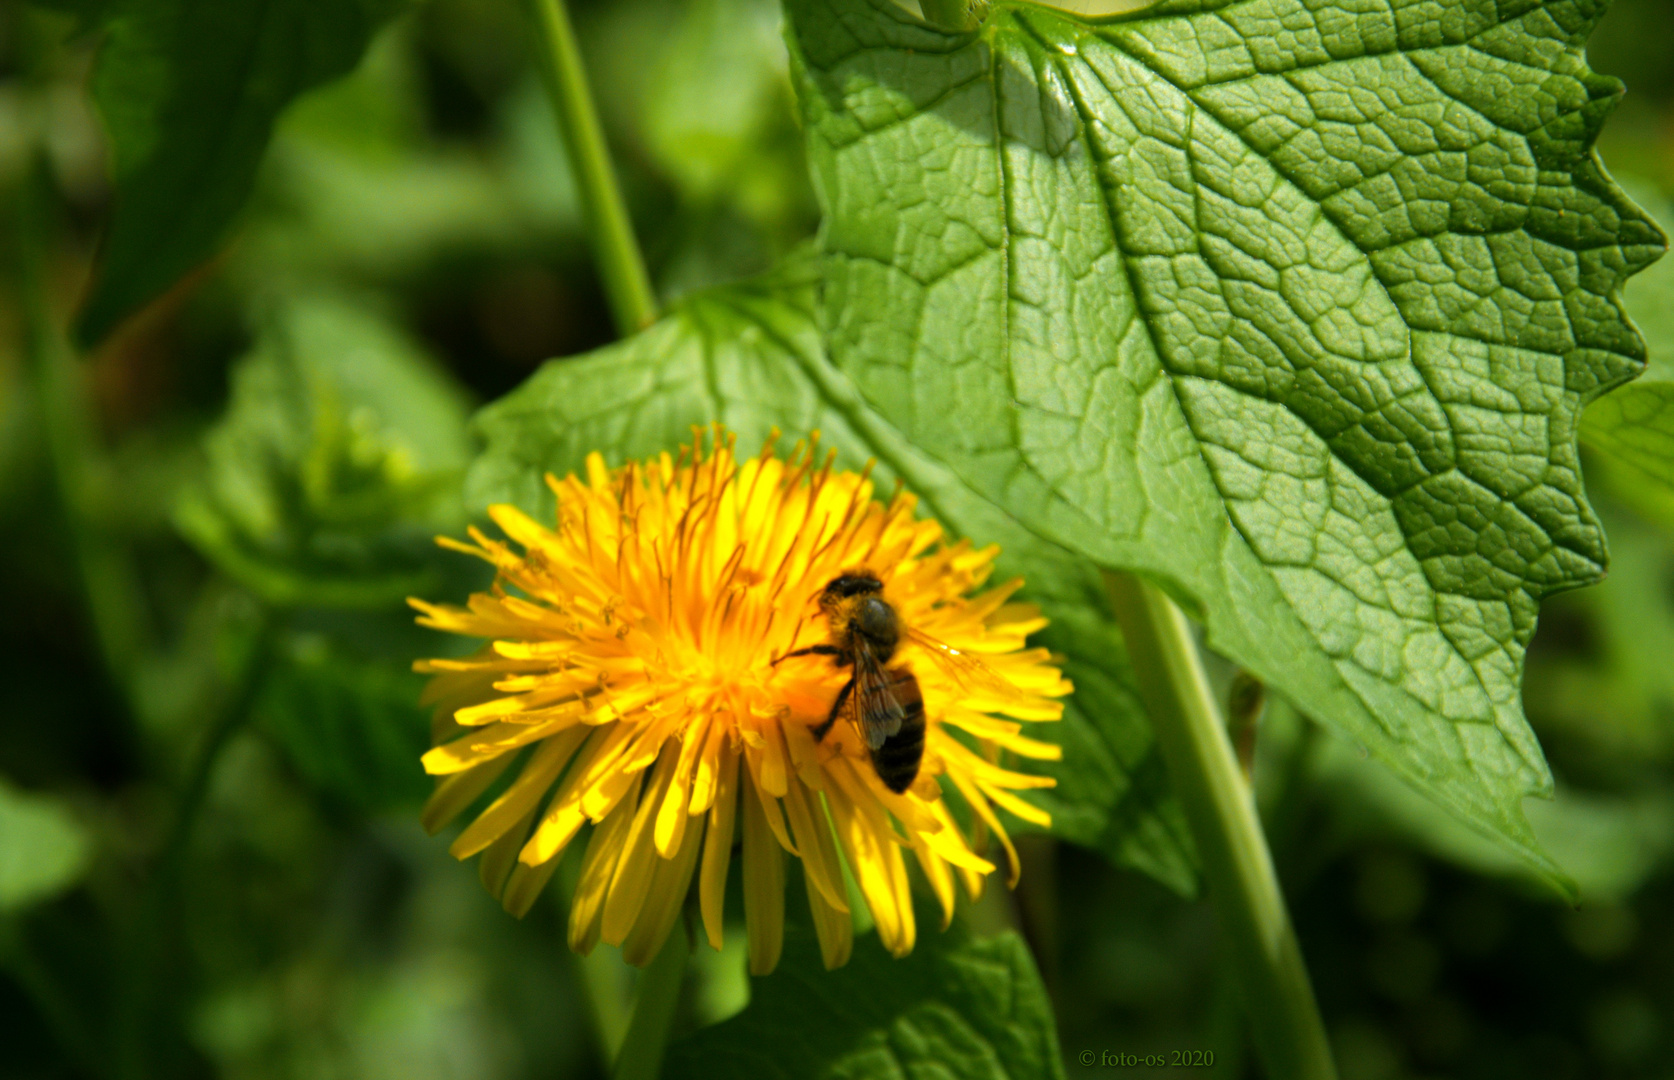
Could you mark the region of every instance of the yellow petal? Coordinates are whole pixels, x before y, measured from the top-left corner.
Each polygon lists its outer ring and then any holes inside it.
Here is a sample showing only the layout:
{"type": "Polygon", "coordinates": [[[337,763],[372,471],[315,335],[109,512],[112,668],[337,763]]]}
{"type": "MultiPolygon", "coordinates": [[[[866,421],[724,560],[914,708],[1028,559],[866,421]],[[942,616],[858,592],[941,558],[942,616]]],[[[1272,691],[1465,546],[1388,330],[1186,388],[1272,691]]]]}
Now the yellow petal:
{"type": "Polygon", "coordinates": [[[1051,814],[1012,794],[1003,788],[978,782],[978,785],[987,798],[1021,819],[1042,828],[1051,828],[1051,814]]]}
{"type": "Polygon", "coordinates": [[[785,823],[780,799],[773,796],[763,789],[758,776],[751,767],[752,762],[747,748],[744,760],[745,767],[743,771],[749,774],[752,782],[751,789],[763,812],[765,821],[772,834],[786,851],[792,855],[800,857],[801,853],[792,841],[785,823]]]}
{"type": "Polygon", "coordinates": [[[617,863],[605,904],[601,935],[604,942],[619,946],[626,938],[639,914],[651,884],[652,871],[660,859],[652,842],[652,832],[656,811],[663,804],[677,760],[677,749],[666,746],[643,793],[630,830],[624,840],[622,853],[617,863]]]}
{"type": "MultiPolygon", "coordinates": [[[[496,721],[529,723],[538,720],[551,720],[563,716],[579,716],[584,710],[583,703],[574,699],[575,691],[567,685],[554,687],[549,684],[531,693],[498,698],[475,705],[455,710],[454,721],[462,726],[482,726],[496,721]]],[[[496,687],[504,691],[507,687],[502,683],[496,687]]]]}
{"type": "MultiPolygon", "coordinates": [[[[903,913],[895,889],[889,858],[892,852],[899,862],[899,848],[884,839],[867,818],[864,810],[857,809],[844,791],[831,791],[827,798],[848,865],[872,915],[881,940],[893,953],[903,937],[903,913]]],[[[906,906],[906,920],[911,918],[910,901],[906,906]]]]}
{"type": "Polygon", "coordinates": [[[1015,887],[1021,871],[1020,863],[1015,849],[1004,827],[975,783],[956,773],[949,773],[956,785],[977,816],[999,839],[1007,855],[1009,868],[1008,886],[1015,887]]]}
{"type": "Polygon", "coordinates": [[[516,821],[533,815],[542,797],[547,793],[587,734],[586,728],[574,728],[547,740],[535,752],[519,776],[451,845],[449,851],[455,858],[464,859],[482,850],[506,833],[516,821]]]}
{"type": "Polygon", "coordinates": [[[615,731],[615,726],[582,730],[588,731],[586,742],[578,752],[539,824],[520,855],[520,860],[531,865],[543,863],[561,851],[576,834],[587,819],[581,805],[581,797],[588,764],[601,748],[607,745],[615,731]]]}
{"type": "Polygon", "coordinates": [[[913,850],[920,866],[943,911],[942,930],[946,930],[951,924],[955,909],[954,883],[947,863],[929,849],[928,845],[920,841],[914,845],[913,850]]]}
{"type": "Polygon", "coordinates": [[[662,948],[682,909],[702,841],[703,829],[689,828],[684,831],[681,847],[671,858],[657,858],[649,887],[640,913],[623,945],[623,957],[629,964],[642,967],[650,962],[662,948]]]}
{"type": "Polygon", "coordinates": [[[559,865],[559,860],[555,858],[539,866],[529,866],[520,862],[514,865],[501,897],[502,905],[507,912],[520,919],[526,915],[559,865]]]}
{"type": "Polygon", "coordinates": [[[515,822],[487,847],[479,861],[479,878],[491,896],[498,900],[502,899],[509,877],[516,863],[518,850],[522,845],[539,806],[531,806],[521,819],[515,822]]]}
{"type": "Polygon", "coordinates": [[[740,770],[741,806],[744,819],[743,842],[743,889],[750,974],[760,976],[771,973],[778,964],[782,948],[784,909],[784,848],[772,834],[763,808],[765,800],[759,796],[747,770],[740,770]]]}
{"type": "Polygon", "coordinates": [[[728,721],[724,718],[718,718],[711,724],[702,754],[699,758],[693,783],[689,811],[695,814],[709,810],[717,797],[719,773],[723,756],[734,757],[734,766],[736,766],[735,755],[723,749],[728,730],[728,721]]]}
{"type": "Polygon", "coordinates": [[[466,770],[448,775],[439,779],[421,814],[421,824],[430,835],[435,835],[489,787],[516,758],[516,754],[508,753],[466,770]]]}
{"type": "Polygon", "coordinates": [[[847,963],[852,949],[853,930],[851,917],[845,905],[841,910],[828,903],[823,893],[812,881],[808,863],[805,859],[803,864],[808,900],[825,968],[830,971],[847,963]]]}
{"type": "Polygon", "coordinates": [[[943,801],[935,803],[931,810],[942,820],[943,827],[935,832],[921,832],[916,834],[935,854],[966,874],[982,875],[992,872],[995,868],[991,862],[974,852],[961,835],[943,801]]]}
{"type": "Polygon", "coordinates": [[[654,843],[659,854],[670,859],[681,844],[688,824],[690,796],[693,769],[707,738],[707,729],[711,721],[705,716],[694,722],[680,737],[679,757],[672,775],[667,795],[658,810],[654,833],[654,843]]]}
{"type": "Polygon", "coordinates": [[[431,775],[444,775],[463,771],[512,750],[555,734],[573,724],[573,720],[561,719],[547,723],[532,725],[497,723],[480,728],[461,738],[434,748],[425,754],[420,761],[431,775]]]}
{"type": "Polygon", "coordinates": [[[709,810],[709,819],[700,874],[700,906],[705,929],[710,945],[717,950],[722,949],[724,897],[739,796],[737,788],[738,754],[723,750],[713,803],[709,810]]]}
{"type": "Polygon", "coordinates": [[[793,780],[783,801],[809,881],[821,894],[827,904],[835,910],[845,913],[849,910],[833,843],[828,818],[816,795],[809,792],[798,780],[793,780]]]}
{"type": "Polygon", "coordinates": [[[589,954],[599,940],[601,917],[611,881],[637,810],[637,784],[595,828],[584,855],[582,868],[572,903],[568,938],[572,950],[583,955],[589,954]]]}

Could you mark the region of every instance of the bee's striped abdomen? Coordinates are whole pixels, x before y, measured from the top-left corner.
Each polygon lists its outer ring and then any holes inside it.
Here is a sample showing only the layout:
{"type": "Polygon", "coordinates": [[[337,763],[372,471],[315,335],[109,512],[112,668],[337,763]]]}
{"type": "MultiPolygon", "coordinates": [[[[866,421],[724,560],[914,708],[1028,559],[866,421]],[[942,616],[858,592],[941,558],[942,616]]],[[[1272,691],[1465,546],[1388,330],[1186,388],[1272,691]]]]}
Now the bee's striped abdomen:
{"type": "Polygon", "coordinates": [[[922,697],[917,680],[905,667],[888,670],[890,692],[904,714],[898,731],[871,752],[872,765],[885,786],[895,793],[903,793],[916,780],[923,754],[926,724],[922,697]]]}

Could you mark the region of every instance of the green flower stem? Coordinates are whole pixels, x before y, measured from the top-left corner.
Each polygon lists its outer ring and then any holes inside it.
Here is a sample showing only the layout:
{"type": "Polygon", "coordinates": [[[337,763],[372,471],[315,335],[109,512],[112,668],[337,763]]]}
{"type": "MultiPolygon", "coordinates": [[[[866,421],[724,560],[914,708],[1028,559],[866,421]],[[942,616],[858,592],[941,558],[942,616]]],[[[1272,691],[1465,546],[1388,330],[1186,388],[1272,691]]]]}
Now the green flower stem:
{"type": "MultiPolygon", "coordinates": [[[[629,337],[657,319],[657,305],[597,115],[574,30],[563,0],[527,0],[543,49],[541,66],[581,196],[595,255],[620,336],[629,337]]],[[[641,978],[633,1013],[623,1034],[624,1019],[604,967],[610,964],[609,956],[596,949],[590,957],[578,958],[579,973],[604,1052],[617,1055],[614,1075],[620,1080],[654,1080],[660,1069],[669,1028],[684,973],[688,951],[684,929],[679,924],[641,978]]]]}
{"type": "Polygon", "coordinates": [[[152,1061],[151,1033],[159,1027],[154,989],[178,912],[188,844],[225,748],[250,717],[265,676],[274,658],[275,613],[264,606],[252,631],[238,671],[209,724],[179,796],[174,816],[144,888],[127,953],[126,980],[118,1002],[116,1021],[116,1074],[124,1080],[137,1080],[156,1075],[152,1061]]]}
{"type": "Polygon", "coordinates": [[[178,867],[205,799],[224,748],[251,717],[266,675],[274,659],[277,615],[264,605],[259,611],[237,675],[206,734],[182,792],[171,828],[160,854],[160,872],[171,880],[178,875],[178,867]]]}
{"type": "Polygon", "coordinates": [[[24,182],[18,208],[18,264],[25,353],[29,361],[48,447],[52,475],[64,516],[101,659],[109,679],[126,701],[131,697],[132,670],[144,640],[144,611],[137,573],[125,548],[98,525],[96,512],[104,462],[97,445],[92,408],[84,384],[85,374],[52,312],[46,282],[51,225],[55,217],[55,195],[43,164],[24,182]]]}
{"type": "Polygon", "coordinates": [[[625,966],[616,953],[597,947],[585,956],[571,952],[566,948],[588,1007],[605,1061],[614,1060],[621,1050],[629,1022],[629,1008],[623,988],[622,970],[625,966]]]}
{"type": "Polygon", "coordinates": [[[1283,900],[1251,792],[1239,768],[1207,682],[1189,625],[1181,610],[1157,587],[1125,573],[1106,573],[1107,586],[1175,792],[1186,812],[1252,1025],[1257,1049],[1269,1075],[1294,1080],[1332,1080],[1336,1073],[1305,966],[1283,900]]]}
{"type": "Polygon", "coordinates": [[[670,1026],[683,980],[688,957],[689,947],[683,922],[678,919],[662,949],[641,976],[632,1018],[615,1064],[613,1080],[655,1080],[659,1076],[670,1026]]]}
{"type": "Polygon", "coordinates": [[[527,0],[538,30],[543,53],[541,65],[581,195],[590,235],[619,333],[626,337],[650,325],[657,318],[657,305],[604,138],[569,15],[562,0],[527,0]]]}

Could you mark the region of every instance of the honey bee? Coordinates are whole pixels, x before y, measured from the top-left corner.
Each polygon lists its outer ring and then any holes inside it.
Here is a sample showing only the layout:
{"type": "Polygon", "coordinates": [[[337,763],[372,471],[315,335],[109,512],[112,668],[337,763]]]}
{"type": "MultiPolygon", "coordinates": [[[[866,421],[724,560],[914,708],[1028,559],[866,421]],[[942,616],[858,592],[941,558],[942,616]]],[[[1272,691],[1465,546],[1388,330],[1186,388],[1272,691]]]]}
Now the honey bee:
{"type": "Polygon", "coordinates": [[[1013,696],[1016,689],[974,658],[905,625],[896,609],[884,599],[882,582],[868,570],[852,570],[833,578],[819,593],[819,606],[829,626],[830,642],[788,652],[773,663],[796,656],[815,655],[831,657],[838,668],[852,668],[851,676],[838,692],[827,718],[811,730],[817,742],[822,740],[841,716],[850,717],[864,738],[872,766],[885,786],[897,794],[905,792],[917,778],[924,750],[926,725],[923,699],[917,678],[906,665],[889,666],[903,638],[921,646],[932,660],[962,686],[977,682],[985,688],[1013,696]]]}

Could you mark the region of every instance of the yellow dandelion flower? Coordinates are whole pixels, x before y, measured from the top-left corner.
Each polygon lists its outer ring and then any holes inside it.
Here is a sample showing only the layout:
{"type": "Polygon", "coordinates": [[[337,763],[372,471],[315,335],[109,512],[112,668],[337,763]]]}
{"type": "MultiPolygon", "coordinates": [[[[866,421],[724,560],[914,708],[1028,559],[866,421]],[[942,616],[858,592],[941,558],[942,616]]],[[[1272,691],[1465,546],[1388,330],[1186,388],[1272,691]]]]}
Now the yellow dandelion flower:
{"type": "Polygon", "coordinates": [[[693,449],[608,471],[598,453],[587,458],[585,477],[547,478],[559,504],[555,529],[505,504],[489,511],[512,545],[471,530],[472,543],[440,541],[493,563],[497,582],[463,608],[412,601],[424,626],[489,640],[470,658],[420,661],[435,712],[434,743],[422,763],[439,781],[422,819],[434,834],[521,761],[520,771],[452,843],[458,859],[480,854],[481,879],[512,914],[525,914],[585,825],[592,824],[571,908],[569,944],[585,953],[602,939],[642,966],[658,953],[695,878],[704,930],[719,949],[728,864],[739,849],[750,969],[759,975],[776,967],[783,935],[785,855],[799,858],[826,966],[845,963],[852,940],[845,863],[891,952],[904,956],[916,940],[906,858],[910,852],[950,920],[957,877],[974,899],[994,866],[985,856],[989,831],[1004,845],[1016,883],[1016,855],[993,806],[1046,826],[1049,816],[1016,794],[1053,781],[1002,767],[1001,752],[1054,760],[1059,747],[1022,735],[1023,722],[1057,720],[1070,687],[1043,649],[1025,649],[1025,637],[1046,624],[1033,606],[1008,602],[1020,580],[970,596],[987,578],[999,549],[943,543],[939,524],[914,518],[915,498],[899,490],[887,504],[876,500],[870,475],[837,470],[808,443],[782,461],[770,441],[758,457],[739,462],[730,438],[717,428],[706,456],[701,431],[693,449]],[[847,574],[871,578],[906,633],[835,723],[824,726],[844,688],[866,664],[837,654],[827,586],[847,574]],[[889,785],[880,776],[881,754],[900,750],[909,733],[875,750],[861,721],[868,710],[887,732],[917,718],[911,683],[922,698],[923,750],[916,774],[894,759],[889,785]],[[969,807],[967,834],[942,798],[944,786],[969,807]]]}

